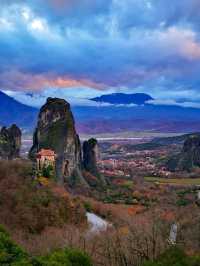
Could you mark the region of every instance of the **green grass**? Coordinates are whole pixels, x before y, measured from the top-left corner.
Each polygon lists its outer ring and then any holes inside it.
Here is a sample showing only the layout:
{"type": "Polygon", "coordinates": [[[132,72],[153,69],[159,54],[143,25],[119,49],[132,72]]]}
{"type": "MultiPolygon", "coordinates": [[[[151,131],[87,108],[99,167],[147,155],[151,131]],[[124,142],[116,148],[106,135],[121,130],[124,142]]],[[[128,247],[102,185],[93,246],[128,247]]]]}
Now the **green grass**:
{"type": "Polygon", "coordinates": [[[174,178],[167,178],[151,177],[144,177],[145,181],[150,182],[162,184],[179,185],[200,185],[200,178],[186,178],[182,179],[174,178]]]}
{"type": "Polygon", "coordinates": [[[125,188],[131,188],[134,184],[135,183],[131,180],[128,180],[121,185],[125,188]]]}

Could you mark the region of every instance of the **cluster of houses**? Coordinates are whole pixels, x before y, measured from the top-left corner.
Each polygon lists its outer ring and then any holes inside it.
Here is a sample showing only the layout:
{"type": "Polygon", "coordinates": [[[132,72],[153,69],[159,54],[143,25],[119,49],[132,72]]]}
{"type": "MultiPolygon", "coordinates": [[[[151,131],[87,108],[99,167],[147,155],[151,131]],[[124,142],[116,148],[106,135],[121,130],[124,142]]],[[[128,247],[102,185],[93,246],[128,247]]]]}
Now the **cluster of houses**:
{"type": "Polygon", "coordinates": [[[138,171],[145,173],[145,172],[152,175],[153,176],[170,177],[171,173],[164,167],[157,166],[152,159],[153,155],[152,157],[149,152],[143,153],[140,152],[140,156],[134,156],[134,158],[123,158],[125,157],[117,158],[108,158],[100,160],[98,164],[100,169],[102,173],[103,174],[107,176],[117,177],[119,176],[130,177],[130,170],[133,174],[132,170],[135,169],[135,173],[136,175],[138,171]]]}
{"type": "MultiPolygon", "coordinates": [[[[130,159],[121,159],[117,158],[117,159],[112,158],[99,160],[98,162],[98,166],[102,174],[106,175],[107,176],[119,176],[130,177],[130,173],[126,170],[131,169],[136,169],[145,170],[154,175],[169,177],[171,173],[167,171],[164,167],[157,169],[156,165],[151,161],[152,157],[150,156],[150,152],[146,152],[142,154],[144,156],[141,156],[141,152],[140,151],[140,155],[138,158],[130,159]]],[[[36,157],[37,165],[37,171],[41,171],[44,168],[49,166],[49,165],[55,168],[56,154],[53,150],[49,149],[42,149],[37,153],[36,157]]]]}

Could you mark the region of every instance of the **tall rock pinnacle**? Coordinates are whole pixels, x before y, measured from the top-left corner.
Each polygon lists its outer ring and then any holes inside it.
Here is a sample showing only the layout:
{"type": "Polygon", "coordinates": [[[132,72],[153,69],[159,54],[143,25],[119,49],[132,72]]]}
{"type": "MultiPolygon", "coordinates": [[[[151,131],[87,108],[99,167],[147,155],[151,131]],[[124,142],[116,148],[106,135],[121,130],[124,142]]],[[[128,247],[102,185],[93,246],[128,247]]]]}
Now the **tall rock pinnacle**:
{"type": "Polygon", "coordinates": [[[20,156],[21,140],[21,136],[22,134],[20,129],[14,124],[9,128],[3,127],[2,128],[0,132],[0,157],[4,159],[8,159],[11,160],[19,157],[20,156]]]}
{"type": "Polygon", "coordinates": [[[105,184],[105,180],[104,179],[101,175],[98,168],[97,164],[98,156],[98,143],[96,139],[92,138],[87,141],[84,141],[83,146],[83,166],[85,171],[91,174],[95,177],[96,177],[96,185],[101,185],[105,184]]]}
{"type": "Polygon", "coordinates": [[[37,152],[42,149],[51,149],[57,154],[56,161],[56,175],[59,182],[64,183],[66,182],[72,185],[76,183],[86,184],[86,182],[83,178],[81,172],[81,147],[79,137],[76,132],[75,127],[74,119],[70,108],[70,104],[63,99],[53,98],[48,98],[46,103],[40,110],[38,120],[37,127],[34,134],[33,141],[33,145],[30,151],[30,157],[34,159],[37,152]]]}
{"type": "Polygon", "coordinates": [[[97,140],[93,138],[92,138],[87,141],[84,141],[83,146],[83,165],[85,170],[96,176],[97,174],[98,176],[97,159],[98,155],[98,151],[97,140]]]}

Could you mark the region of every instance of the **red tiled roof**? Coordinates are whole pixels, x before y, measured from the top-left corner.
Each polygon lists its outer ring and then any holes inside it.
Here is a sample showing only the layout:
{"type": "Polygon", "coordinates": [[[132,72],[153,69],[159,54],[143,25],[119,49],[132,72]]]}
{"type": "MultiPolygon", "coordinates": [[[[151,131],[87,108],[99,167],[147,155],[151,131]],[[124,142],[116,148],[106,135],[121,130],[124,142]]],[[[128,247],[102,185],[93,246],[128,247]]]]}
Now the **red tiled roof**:
{"type": "Polygon", "coordinates": [[[54,151],[50,149],[41,149],[37,154],[38,157],[43,156],[55,156],[56,155],[54,151]]]}

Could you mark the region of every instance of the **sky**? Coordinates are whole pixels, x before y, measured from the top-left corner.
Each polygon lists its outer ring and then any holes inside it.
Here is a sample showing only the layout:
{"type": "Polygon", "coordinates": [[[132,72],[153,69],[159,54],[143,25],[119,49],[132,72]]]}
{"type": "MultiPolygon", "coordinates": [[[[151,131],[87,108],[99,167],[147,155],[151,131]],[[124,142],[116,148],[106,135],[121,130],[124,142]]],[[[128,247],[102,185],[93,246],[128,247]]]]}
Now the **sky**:
{"type": "Polygon", "coordinates": [[[200,0],[194,0],[89,0],[0,0],[0,89],[24,103],[35,106],[41,105],[49,95],[68,99],[73,105],[88,105],[95,104],[87,99],[99,95],[117,92],[131,93],[138,92],[146,92],[155,98],[154,104],[178,105],[200,107],[200,15],[200,0]]]}

